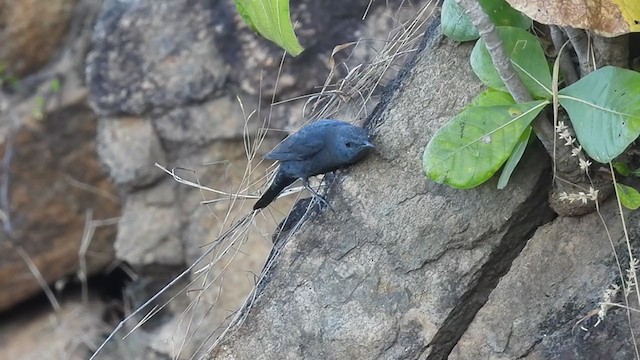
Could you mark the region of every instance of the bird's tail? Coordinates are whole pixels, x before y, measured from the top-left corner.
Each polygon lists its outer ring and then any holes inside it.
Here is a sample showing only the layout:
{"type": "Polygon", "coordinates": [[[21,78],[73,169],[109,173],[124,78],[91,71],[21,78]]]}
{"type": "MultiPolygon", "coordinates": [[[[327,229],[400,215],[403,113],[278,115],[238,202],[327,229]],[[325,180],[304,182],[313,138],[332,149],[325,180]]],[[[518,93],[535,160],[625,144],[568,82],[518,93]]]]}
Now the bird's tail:
{"type": "Polygon", "coordinates": [[[279,194],[288,186],[294,182],[297,178],[287,176],[279,172],[277,172],[273,182],[268,189],[257,202],[253,205],[253,210],[261,209],[267,206],[276,199],[279,194]]]}

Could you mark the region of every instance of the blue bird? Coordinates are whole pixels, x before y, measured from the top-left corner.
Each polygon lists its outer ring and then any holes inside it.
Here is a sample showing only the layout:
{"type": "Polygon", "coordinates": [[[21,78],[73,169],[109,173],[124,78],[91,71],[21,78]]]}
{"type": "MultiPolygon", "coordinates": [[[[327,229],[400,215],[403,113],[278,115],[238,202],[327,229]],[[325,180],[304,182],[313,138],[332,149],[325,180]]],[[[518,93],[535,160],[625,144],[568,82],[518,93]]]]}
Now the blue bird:
{"type": "Polygon", "coordinates": [[[304,186],[314,194],[319,195],[309,187],[309,177],[328,173],[353,164],[362,159],[375,146],[370,142],[367,132],[362,128],[338,120],[322,119],[303,127],[290,136],[263,157],[266,159],[279,161],[279,166],[273,181],[266,192],[262,196],[253,206],[254,210],[262,209],[270,204],[288,186],[298,179],[302,179],[304,186]]]}

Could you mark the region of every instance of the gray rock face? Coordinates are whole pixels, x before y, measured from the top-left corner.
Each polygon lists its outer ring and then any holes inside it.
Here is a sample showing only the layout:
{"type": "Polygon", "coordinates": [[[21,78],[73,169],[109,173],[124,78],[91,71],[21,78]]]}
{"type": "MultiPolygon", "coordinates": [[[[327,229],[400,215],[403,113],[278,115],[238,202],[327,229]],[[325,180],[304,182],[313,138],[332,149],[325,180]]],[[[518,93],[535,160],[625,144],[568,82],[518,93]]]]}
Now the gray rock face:
{"type": "Polygon", "coordinates": [[[138,186],[149,185],[165,175],[154,166],[154,162],[165,163],[165,154],[161,146],[160,141],[149,120],[134,118],[123,118],[118,120],[108,119],[103,119],[99,121],[97,133],[98,153],[103,163],[107,167],[112,178],[117,184],[129,189],[138,186]]]}
{"type": "MultiPolygon", "coordinates": [[[[291,17],[297,21],[296,33],[305,51],[296,58],[287,57],[279,70],[283,55],[283,50],[264,39],[258,37],[244,24],[230,1],[217,1],[214,20],[216,36],[222,56],[231,67],[230,80],[245,92],[270,100],[276,92],[276,99],[284,99],[318,91],[306,85],[316,87],[324,83],[330,70],[328,61],[334,48],[338,45],[358,41],[364,28],[378,17],[369,16],[366,21],[361,20],[367,9],[370,14],[381,8],[397,9],[404,1],[392,0],[383,2],[364,0],[343,1],[339,0],[318,1],[310,0],[291,1],[290,7],[291,17]]],[[[365,62],[365,58],[358,56],[348,59],[348,52],[339,52],[334,56],[335,64],[344,63],[348,66],[337,66],[335,70],[338,76],[346,74],[346,69],[365,62]]],[[[360,48],[368,48],[364,55],[376,52],[365,44],[360,48]]],[[[398,15],[392,12],[380,18],[386,18],[398,15]]],[[[388,31],[394,26],[387,23],[388,31]]]]}
{"type": "MultiPolygon", "coordinates": [[[[512,181],[507,191],[495,191],[495,180],[474,190],[458,191],[424,180],[418,159],[429,137],[479,90],[467,63],[469,47],[448,43],[435,33],[410,72],[403,75],[393,97],[384,99],[370,125],[375,129],[378,156],[357,167],[333,189],[332,205],[337,209],[309,220],[299,232],[290,237],[271,272],[244,324],[216,350],[210,353],[210,358],[231,359],[284,357],[290,359],[457,359],[631,359],[636,357],[631,332],[638,334],[640,324],[635,313],[612,305],[603,321],[597,321],[604,291],[619,285],[630,263],[616,202],[601,203],[600,214],[555,219],[545,200],[549,184],[545,157],[531,148],[512,181]],[[619,257],[619,266],[612,252],[612,244],[619,257]]],[[[640,214],[626,214],[632,250],[638,248],[640,214]]],[[[609,301],[625,305],[621,287],[609,301]]],[[[633,288],[628,299],[631,308],[639,304],[633,288]]]]}
{"type": "MultiPolygon", "coordinates": [[[[232,1],[200,1],[188,0],[166,1],[140,0],[108,0],[105,4],[94,33],[94,47],[87,60],[87,79],[90,91],[90,100],[95,110],[102,115],[129,114],[140,115],[152,110],[157,111],[200,102],[221,92],[230,84],[253,96],[260,96],[265,99],[284,99],[312,92],[314,87],[324,83],[329,71],[327,61],[336,46],[357,41],[367,24],[361,19],[367,10],[371,13],[384,6],[396,8],[402,1],[373,2],[362,0],[345,2],[336,0],[320,2],[308,0],[291,3],[291,15],[298,23],[298,36],[306,51],[296,58],[287,57],[280,68],[283,51],[251,31],[237,14],[232,1]]],[[[361,44],[357,57],[347,58],[348,52],[334,54],[335,64],[346,62],[346,66],[336,66],[335,73],[344,75],[348,68],[366,61],[376,50],[361,44]]]]}
{"type": "Polygon", "coordinates": [[[227,71],[225,64],[220,60],[213,37],[212,18],[216,16],[210,2],[186,0],[170,1],[136,0],[132,1],[111,0],[106,1],[94,34],[94,48],[87,60],[87,78],[93,108],[102,115],[125,114],[141,115],[151,109],[169,108],[203,100],[221,87],[225,82],[227,71]]]}
{"type": "MultiPolygon", "coordinates": [[[[635,357],[626,311],[618,308],[611,308],[602,322],[596,326],[599,303],[603,301],[603,292],[615,284],[620,286],[619,273],[613,259],[611,244],[598,213],[593,213],[580,218],[558,218],[552,223],[539,229],[513,264],[509,272],[500,282],[456,346],[449,359],[587,359],[631,359],[635,357]]],[[[601,211],[621,260],[623,271],[629,267],[621,224],[615,202],[609,202],[601,211]]],[[[639,219],[636,213],[628,223],[631,228],[636,228],[639,219]]],[[[620,289],[618,296],[613,296],[612,301],[623,302],[620,289]]],[[[633,324],[635,334],[640,328],[635,318],[633,324]]],[[[630,296],[630,306],[637,304],[635,296],[630,296]]],[[[637,247],[637,237],[632,237],[633,245],[637,247]]]]}
{"type": "Polygon", "coordinates": [[[175,184],[170,178],[151,188],[137,191],[128,197],[118,227],[118,233],[115,245],[116,256],[134,266],[153,265],[180,265],[184,263],[184,257],[182,244],[178,236],[179,216],[175,202],[175,184]]]}
{"type": "MultiPolygon", "coordinates": [[[[202,104],[175,108],[153,119],[154,128],[169,149],[177,148],[183,145],[190,145],[194,147],[201,147],[216,140],[240,139],[245,130],[250,134],[255,134],[257,127],[257,121],[244,122],[241,105],[235,97],[229,96],[223,96],[202,104]]],[[[243,102],[243,106],[250,108],[255,108],[254,104],[243,102]]]]}
{"type": "Polygon", "coordinates": [[[517,172],[508,191],[495,191],[495,180],[474,190],[458,191],[425,180],[419,161],[424,146],[436,130],[480,91],[481,87],[467,63],[471,47],[467,45],[454,46],[436,34],[393,97],[385,101],[374,118],[377,155],[351,171],[333,190],[332,205],[336,212],[326,212],[307,223],[283,250],[263,294],[238,332],[212,356],[223,359],[267,359],[279,357],[299,359],[445,358],[466,325],[484,302],[497,281],[497,275],[506,272],[511,261],[536,227],[551,220],[552,215],[546,204],[547,165],[539,153],[531,152],[522,165],[528,173],[517,172]]]}

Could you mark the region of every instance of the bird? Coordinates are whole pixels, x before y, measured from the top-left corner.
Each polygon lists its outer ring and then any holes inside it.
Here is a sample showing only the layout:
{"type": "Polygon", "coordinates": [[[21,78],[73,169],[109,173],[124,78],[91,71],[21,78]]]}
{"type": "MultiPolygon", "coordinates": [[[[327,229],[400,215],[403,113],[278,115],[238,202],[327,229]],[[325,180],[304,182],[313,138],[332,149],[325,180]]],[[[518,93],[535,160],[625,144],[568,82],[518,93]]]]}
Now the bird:
{"type": "Polygon", "coordinates": [[[265,159],[278,161],[279,165],[273,180],[268,189],[253,206],[253,210],[261,209],[272,203],[284,189],[298,179],[302,179],[304,186],[315,195],[319,196],[309,185],[309,177],[329,173],[353,164],[364,158],[374,147],[370,140],[366,130],[343,121],[331,119],[323,119],[304,126],[287,138],[264,156],[265,159]]]}

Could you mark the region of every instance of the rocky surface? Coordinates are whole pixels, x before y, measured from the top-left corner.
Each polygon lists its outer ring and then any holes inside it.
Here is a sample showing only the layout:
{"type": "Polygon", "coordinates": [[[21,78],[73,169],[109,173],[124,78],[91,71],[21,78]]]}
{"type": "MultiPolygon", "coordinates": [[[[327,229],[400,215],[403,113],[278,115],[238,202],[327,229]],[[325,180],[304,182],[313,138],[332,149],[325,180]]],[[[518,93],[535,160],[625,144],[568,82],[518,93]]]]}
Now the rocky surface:
{"type": "Polygon", "coordinates": [[[217,15],[207,1],[133,1],[107,0],[96,25],[93,41],[94,47],[88,60],[87,75],[93,108],[99,113],[105,115],[122,113],[140,115],[152,109],[157,110],[174,107],[204,100],[226,82],[227,70],[218,53],[213,37],[214,28],[210,20],[217,15]]]}
{"type": "MultiPolygon", "coordinates": [[[[611,308],[599,324],[596,315],[604,290],[619,282],[619,272],[599,215],[556,219],[546,200],[551,178],[547,157],[533,145],[505,191],[495,190],[495,180],[474,190],[458,191],[426,181],[420,165],[421,152],[432,134],[482,89],[468,65],[469,45],[446,42],[432,25],[419,56],[397,80],[390,83],[368,124],[378,149],[367,161],[336,176],[328,192],[332,210],[304,213],[310,202],[299,202],[292,215],[308,219],[301,228],[290,221],[274,230],[299,193],[283,198],[264,211],[245,218],[273,168],[260,158],[315,110],[307,96],[318,92],[330,73],[329,85],[363,63],[385,64],[391,53],[381,53],[387,34],[400,27],[401,13],[416,14],[414,4],[401,1],[296,1],[290,10],[305,51],[299,58],[282,58],[282,50],[253,34],[235,13],[232,1],[160,0],[51,1],[51,19],[32,26],[34,33],[69,20],[52,32],[49,41],[38,56],[23,51],[30,65],[15,73],[30,75],[0,93],[0,139],[13,151],[9,203],[0,195],[0,205],[10,204],[11,238],[0,243],[0,308],[36,293],[39,289],[15,253],[15,243],[25,248],[50,284],[63,284],[79,269],[78,254],[88,208],[96,220],[121,215],[116,226],[99,228],[87,253],[90,271],[101,271],[114,260],[131,274],[117,311],[128,314],[139,309],[99,354],[98,359],[158,359],[209,356],[216,358],[565,359],[632,358],[629,328],[639,329],[634,315],[629,322],[625,309],[611,308]],[[246,320],[216,351],[207,351],[235,315],[246,320]],[[261,278],[252,308],[236,311],[261,278]],[[145,308],[140,307],[171,281],[179,279],[145,308]],[[154,166],[155,161],[176,173],[177,180],[154,166]],[[269,270],[263,279],[261,270],[270,250],[269,270]],[[271,130],[264,139],[255,135],[263,127],[271,130]],[[151,308],[160,312],[145,320],[151,308]],[[143,319],[141,326],[122,340],[143,319]]],[[[0,344],[12,344],[8,359],[22,353],[39,359],[40,347],[23,339],[42,333],[42,321],[30,321],[18,314],[0,327],[0,344]],[[19,333],[14,323],[24,323],[19,333]]],[[[87,339],[74,354],[70,338],[40,337],[72,357],[86,358],[86,350],[100,345],[93,323],[108,334],[95,313],[76,321],[87,339]]],[[[629,266],[614,205],[601,203],[602,216],[620,256],[623,273],[629,266]]],[[[326,88],[343,104],[359,96],[361,89],[339,82],[326,88]]],[[[75,301],[68,307],[113,315],[112,306],[75,301]]],[[[18,5],[0,2],[0,25],[9,24],[6,14],[28,13],[18,5]]],[[[357,106],[341,112],[349,121],[363,122],[366,111],[357,106]]],[[[633,248],[637,240],[637,214],[628,220],[633,248]]],[[[57,318],[66,322],[68,304],[64,302],[57,318]]],[[[17,27],[0,26],[0,39],[17,27]]]]}
{"type": "MultiPolygon", "coordinates": [[[[629,261],[626,251],[622,226],[616,204],[611,201],[601,208],[603,219],[596,213],[577,218],[558,218],[552,223],[540,228],[514,262],[508,274],[502,278],[457,345],[449,359],[617,359],[631,359],[635,357],[626,311],[619,308],[611,308],[602,322],[598,323],[598,314],[605,290],[620,285],[620,274],[612,254],[612,243],[616,248],[623,269],[627,269],[629,261]],[[605,223],[610,233],[605,232],[605,223]]],[[[630,228],[637,228],[639,219],[636,213],[627,219],[630,228]]],[[[623,302],[622,289],[617,296],[612,296],[611,301],[623,302]]],[[[634,317],[632,324],[635,334],[640,329],[640,325],[634,317]]],[[[635,248],[639,239],[633,233],[632,243],[635,248]]],[[[636,296],[630,296],[630,304],[637,303],[636,296]]]]}
{"type": "Polygon", "coordinates": [[[405,76],[402,84],[373,119],[377,155],[354,169],[335,186],[332,202],[336,212],[326,212],[310,221],[290,242],[279,258],[270,282],[244,324],[230,340],[221,347],[215,358],[272,358],[281,354],[288,358],[409,358],[446,353],[454,345],[457,329],[470,320],[489,294],[498,274],[505,272],[513,258],[537,226],[549,221],[553,216],[546,203],[547,167],[542,154],[533,152],[525,161],[526,173],[516,174],[509,192],[495,191],[495,181],[473,190],[462,192],[425,181],[418,159],[425,144],[434,132],[482,88],[467,65],[471,45],[455,46],[435,33],[414,68],[405,76]]]}
{"type": "MultiPolygon", "coordinates": [[[[5,309],[39,292],[40,287],[17,249],[22,248],[35,264],[46,281],[50,283],[75,274],[80,268],[80,251],[84,236],[87,212],[90,211],[92,221],[119,217],[120,201],[117,192],[98,160],[95,149],[96,117],[88,107],[80,105],[52,113],[33,127],[23,127],[14,133],[11,142],[5,142],[0,150],[0,158],[4,158],[10,170],[7,177],[3,176],[3,182],[7,184],[9,209],[3,203],[3,226],[4,232],[0,233],[0,309],[5,309]]],[[[89,273],[95,273],[114,261],[113,242],[116,230],[114,226],[98,227],[93,236],[83,240],[89,242],[85,253],[89,273]]]]}
{"type": "Polygon", "coordinates": [[[90,351],[100,339],[103,333],[111,327],[103,321],[102,314],[107,311],[107,304],[97,299],[87,302],[81,302],[79,294],[73,294],[61,303],[61,309],[57,315],[51,314],[49,305],[29,303],[28,311],[15,312],[4,317],[0,325],[0,358],[5,359],[35,360],[50,359],[85,360],[89,357],[90,351]]]}
{"type": "Polygon", "coordinates": [[[0,43],[4,45],[0,46],[0,74],[16,77],[23,76],[37,70],[48,62],[59,52],[60,46],[69,28],[70,20],[76,0],[54,0],[43,2],[32,0],[21,1],[1,0],[0,5],[0,43]]]}
{"type": "MultiPolygon", "coordinates": [[[[270,272],[269,281],[238,331],[211,354],[211,358],[227,359],[284,357],[292,359],[382,358],[397,359],[627,359],[635,357],[629,327],[640,331],[635,315],[629,321],[626,310],[611,307],[602,323],[596,324],[604,290],[620,284],[620,272],[613,257],[611,242],[621,257],[626,251],[617,205],[609,203],[601,207],[602,220],[598,214],[552,220],[554,216],[544,198],[549,185],[544,155],[530,152],[512,182],[508,191],[496,191],[494,181],[470,191],[456,191],[424,181],[419,164],[420,150],[439,125],[477,93],[477,80],[465,69],[470,47],[453,45],[434,32],[414,67],[402,78],[401,83],[372,119],[379,155],[354,169],[333,188],[335,210],[310,219],[297,234],[292,236],[270,272]]],[[[637,225],[637,214],[626,223],[633,230],[637,225]]],[[[619,291],[611,300],[624,303],[619,291]]],[[[621,259],[621,269],[628,269],[628,260],[621,259]]],[[[637,237],[632,233],[633,248],[637,237]]]]}
{"type": "Polygon", "coordinates": [[[115,183],[126,189],[137,187],[147,186],[163,177],[162,173],[155,167],[153,163],[166,163],[166,156],[159,139],[153,128],[151,122],[145,119],[131,118],[123,118],[119,119],[100,119],[97,135],[98,153],[102,161],[115,183]]]}
{"type": "MultiPolygon", "coordinates": [[[[300,38],[307,51],[298,58],[287,57],[281,66],[282,51],[250,31],[235,12],[232,1],[209,2],[197,1],[106,0],[98,17],[86,68],[89,103],[101,117],[98,129],[98,151],[112,178],[127,195],[115,245],[117,258],[127,262],[141,276],[130,290],[133,303],[141,304],[170,279],[165,274],[177,274],[179,268],[193,264],[208,250],[218,235],[249,212],[258,190],[267,182],[265,176],[271,164],[260,161],[262,156],[287,134],[283,131],[270,133],[264,141],[255,138],[259,128],[281,129],[288,125],[301,124],[304,100],[271,107],[270,102],[315,92],[328,76],[332,50],[338,45],[358,40],[365,32],[385,37],[396,23],[392,18],[400,1],[384,5],[373,2],[367,22],[361,19],[370,1],[333,2],[328,6],[308,0],[292,4],[292,16],[301,22],[300,38]],[[154,161],[176,171],[178,176],[226,194],[214,193],[179,184],[154,166],[154,161]],[[250,198],[234,200],[230,194],[239,193],[250,198]],[[206,206],[199,204],[204,200],[215,200],[206,206]]],[[[211,256],[222,257],[208,268],[206,260],[196,266],[186,279],[194,281],[187,292],[174,300],[175,304],[191,304],[186,310],[176,305],[163,312],[166,320],[140,329],[142,338],[158,340],[148,342],[155,353],[172,355],[179,350],[183,356],[205,349],[252,288],[270,248],[270,234],[289,209],[292,202],[282,199],[266,212],[256,217],[246,235],[222,255],[216,249],[211,256]],[[180,346],[162,341],[171,331],[173,339],[186,339],[180,346]],[[199,324],[180,332],[187,319],[203,319],[199,324]]],[[[370,60],[376,52],[374,46],[363,45],[347,62],[350,67],[370,60]]],[[[337,65],[346,60],[345,52],[339,52],[332,61],[337,65]]],[[[334,76],[344,75],[346,67],[342,64],[334,69],[334,76]]]]}

